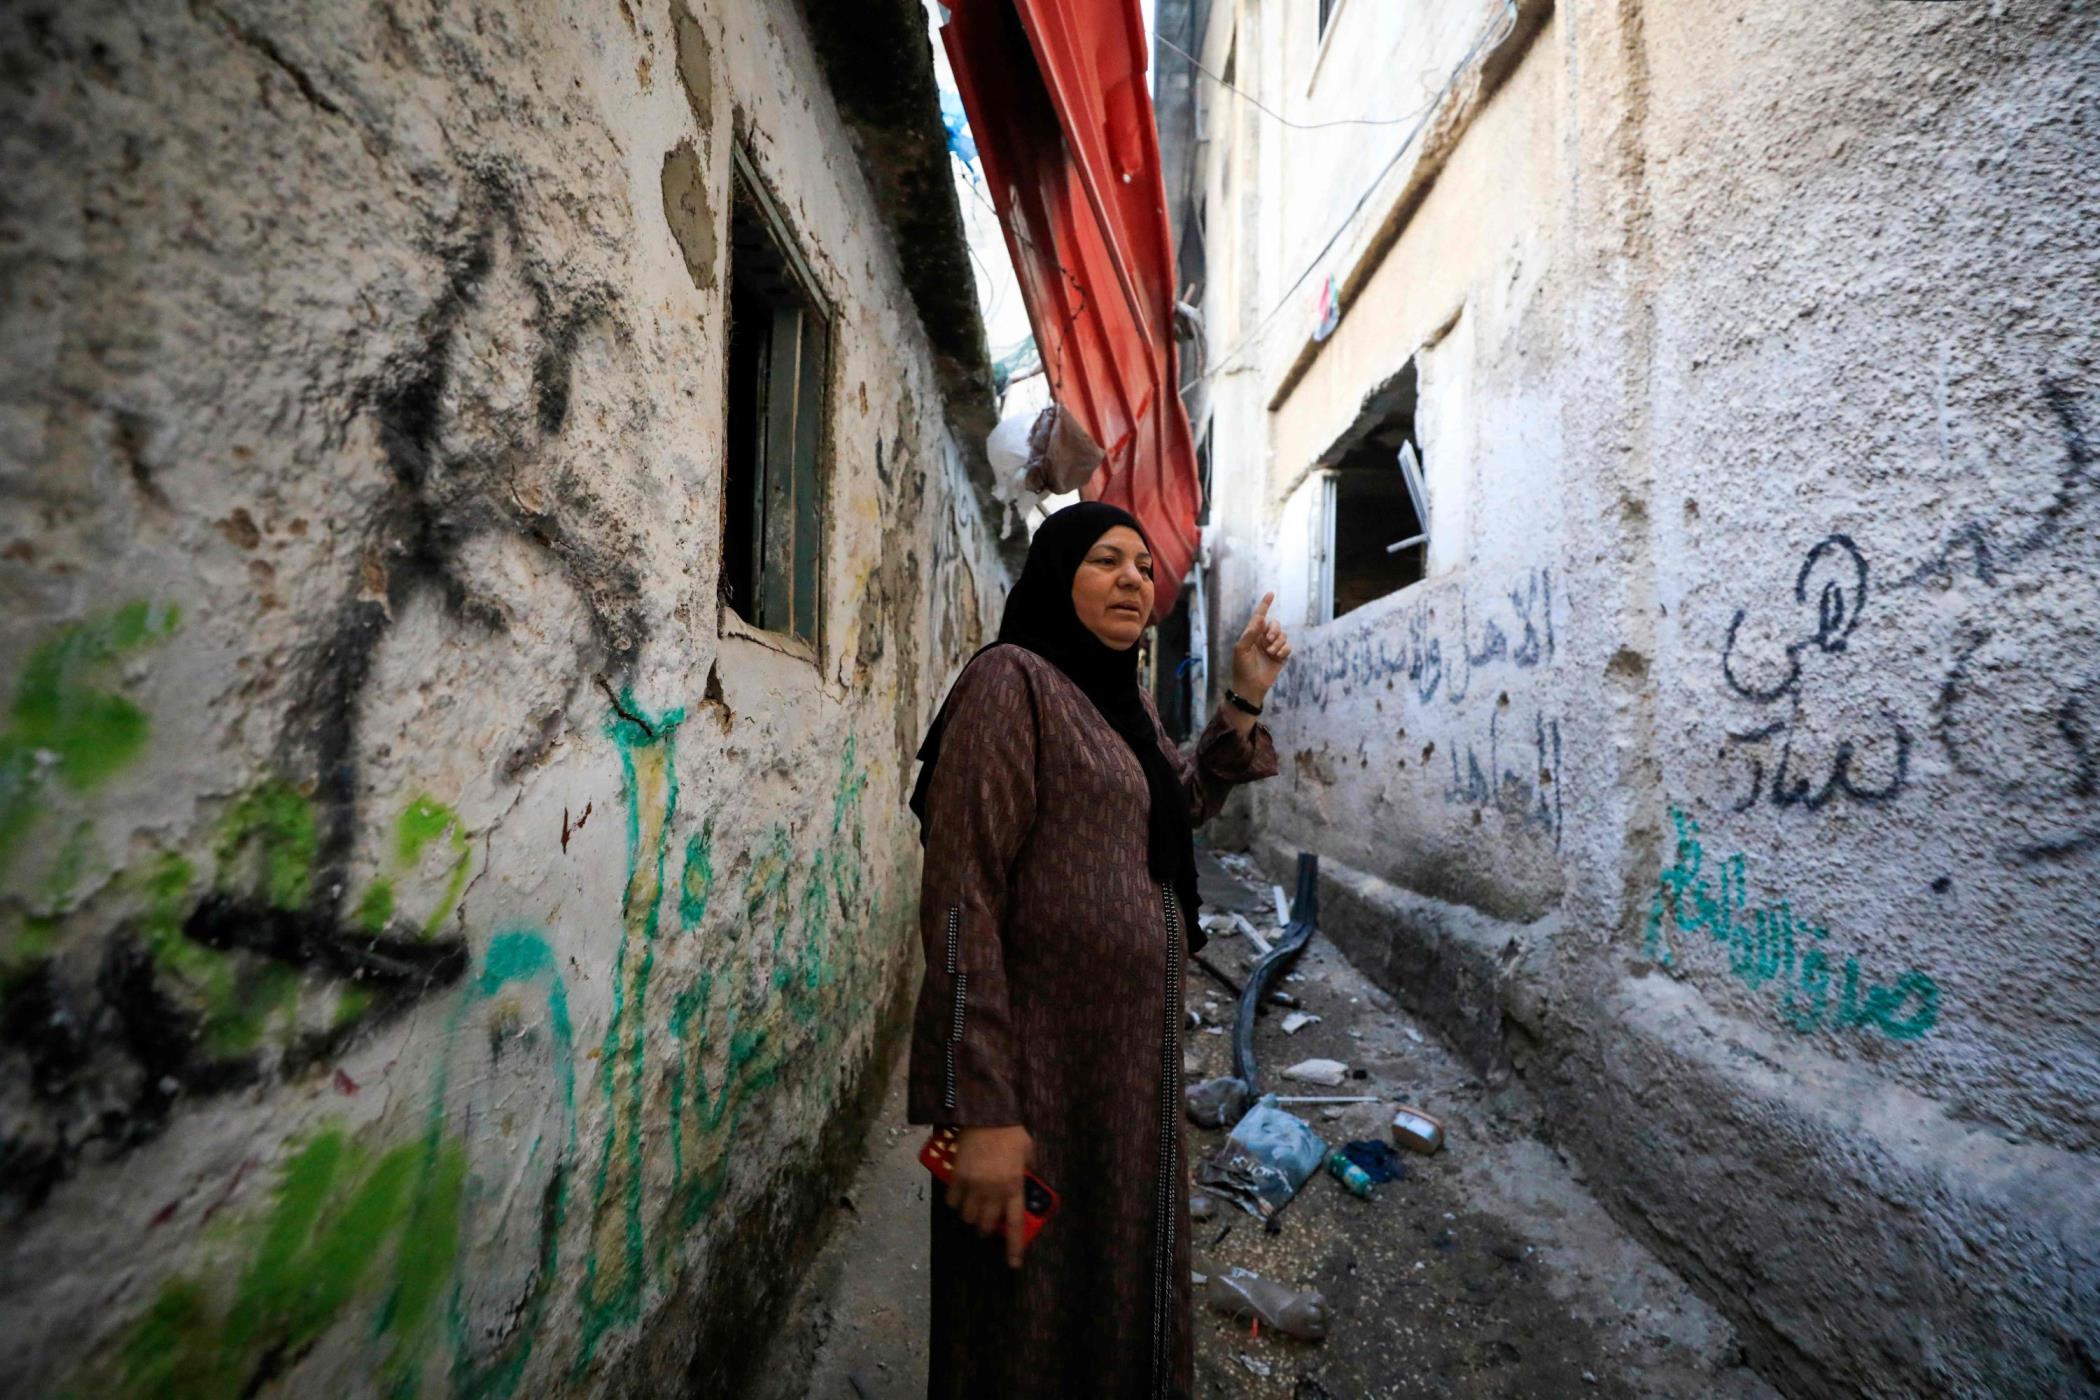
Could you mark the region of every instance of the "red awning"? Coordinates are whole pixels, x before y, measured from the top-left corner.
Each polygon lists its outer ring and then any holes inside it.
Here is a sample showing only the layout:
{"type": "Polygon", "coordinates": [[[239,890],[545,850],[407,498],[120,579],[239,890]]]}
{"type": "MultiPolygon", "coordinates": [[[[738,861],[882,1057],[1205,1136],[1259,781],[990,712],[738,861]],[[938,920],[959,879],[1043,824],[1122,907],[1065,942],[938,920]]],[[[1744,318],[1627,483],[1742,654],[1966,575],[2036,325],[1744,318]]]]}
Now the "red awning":
{"type": "Polygon", "coordinates": [[[1178,354],[1173,331],[1173,263],[1154,117],[1146,82],[1145,38],[1138,0],[947,0],[952,15],[942,33],[1026,304],[1052,394],[1107,451],[1106,461],[1081,494],[1122,506],[1142,521],[1154,549],[1160,616],[1170,611],[1195,555],[1200,486],[1189,425],[1178,391],[1178,354]]]}

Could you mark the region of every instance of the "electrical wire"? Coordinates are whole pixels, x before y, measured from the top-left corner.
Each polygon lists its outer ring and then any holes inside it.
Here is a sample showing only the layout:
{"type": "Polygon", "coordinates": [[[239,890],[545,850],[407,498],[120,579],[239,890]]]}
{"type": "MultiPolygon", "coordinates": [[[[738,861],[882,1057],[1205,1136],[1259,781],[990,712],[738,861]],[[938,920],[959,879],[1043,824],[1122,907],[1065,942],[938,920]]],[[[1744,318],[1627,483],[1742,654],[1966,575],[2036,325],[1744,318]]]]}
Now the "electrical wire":
{"type": "Polygon", "coordinates": [[[1401,125],[1411,119],[1411,115],[1386,119],[1351,118],[1311,123],[1296,122],[1269,108],[1256,98],[1207,68],[1194,56],[1161,34],[1154,34],[1158,43],[1181,57],[1197,70],[1225,89],[1234,93],[1276,121],[1290,128],[1309,131],[1346,126],[1382,126],[1401,125]]]}
{"type": "MultiPolygon", "coordinates": [[[[1507,0],[1496,23],[1485,29],[1451,71],[1439,92],[1413,116],[1417,121],[1390,158],[1380,169],[1330,236],[1257,326],[1204,372],[1181,386],[1182,394],[1222,373],[1241,352],[1256,341],[1347,231],[1385,179],[1411,149],[1427,123],[1430,115],[1454,88],[1460,75],[1468,69],[1484,49],[1503,42],[1515,28],[1517,18],[1517,0],[1507,0]]],[[[1171,41],[1160,40],[1172,48],[1171,41]]]]}

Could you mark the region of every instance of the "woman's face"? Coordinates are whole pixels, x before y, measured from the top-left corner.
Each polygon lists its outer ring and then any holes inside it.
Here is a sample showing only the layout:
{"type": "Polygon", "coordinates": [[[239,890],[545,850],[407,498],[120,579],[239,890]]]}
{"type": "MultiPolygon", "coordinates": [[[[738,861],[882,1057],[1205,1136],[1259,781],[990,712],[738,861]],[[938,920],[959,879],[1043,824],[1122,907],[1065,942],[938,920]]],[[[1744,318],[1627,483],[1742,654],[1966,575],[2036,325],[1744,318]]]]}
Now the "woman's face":
{"type": "Polygon", "coordinates": [[[1141,536],[1128,526],[1115,526],[1092,545],[1073,578],[1072,597],[1076,614],[1088,629],[1106,645],[1119,651],[1134,646],[1151,616],[1154,602],[1153,561],[1141,536]]]}

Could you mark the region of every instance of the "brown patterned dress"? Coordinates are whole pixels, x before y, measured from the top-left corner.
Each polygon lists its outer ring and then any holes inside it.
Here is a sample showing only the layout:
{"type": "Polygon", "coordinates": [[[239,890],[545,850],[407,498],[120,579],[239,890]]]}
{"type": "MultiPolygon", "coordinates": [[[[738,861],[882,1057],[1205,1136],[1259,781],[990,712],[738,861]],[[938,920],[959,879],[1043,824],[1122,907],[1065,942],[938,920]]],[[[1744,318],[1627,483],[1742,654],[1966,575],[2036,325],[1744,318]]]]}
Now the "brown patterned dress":
{"type": "MultiPolygon", "coordinates": [[[[1022,647],[1000,645],[974,660],[957,682],[930,794],[920,919],[927,964],[911,1044],[909,1120],[918,1124],[1025,1125],[1036,1143],[1035,1173],[1062,1196],[1060,1210],[1036,1238],[1018,1272],[1006,1266],[1003,1243],[978,1236],[933,1193],[930,1397],[1183,1397],[1191,1390],[1190,1280],[1182,1121],[1182,973],[1194,911],[1183,911],[1147,869],[1147,782],[1130,748],[1059,668],[1022,647]]],[[[1158,738],[1182,774],[1195,823],[1214,815],[1233,784],[1274,775],[1277,757],[1264,729],[1245,739],[1215,718],[1187,757],[1158,738]]]]}

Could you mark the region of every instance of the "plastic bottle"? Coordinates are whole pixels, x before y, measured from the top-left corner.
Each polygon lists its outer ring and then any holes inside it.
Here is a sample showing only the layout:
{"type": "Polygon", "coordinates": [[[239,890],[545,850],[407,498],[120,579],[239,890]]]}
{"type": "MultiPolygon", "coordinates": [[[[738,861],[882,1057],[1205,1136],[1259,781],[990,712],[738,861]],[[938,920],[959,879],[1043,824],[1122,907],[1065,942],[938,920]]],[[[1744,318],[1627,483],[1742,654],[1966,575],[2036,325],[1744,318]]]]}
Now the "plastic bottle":
{"type": "Polygon", "coordinates": [[[1318,1291],[1294,1291],[1244,1269],[1235,1266],[1220,1274],[1211,1274],[1204,1290],[1207,1303],[1243,1323],[1256,1316],[1268,1327],[1304,1340],[1321,1340],[1327,1335],[1329,1318],[1326,1300],[1318,1291]]]}
{"type": "Polygon", "coordinates": [[[1326,1165],[1330,1174],[1336,1177],[1351,1194],[1363,1199],[1370,1199],[1373,1194],[1373,1184],[1367,1173],[1347,1157],[1340,1149],[1335,1149],[1327,1158],[1326,1165]]]}

